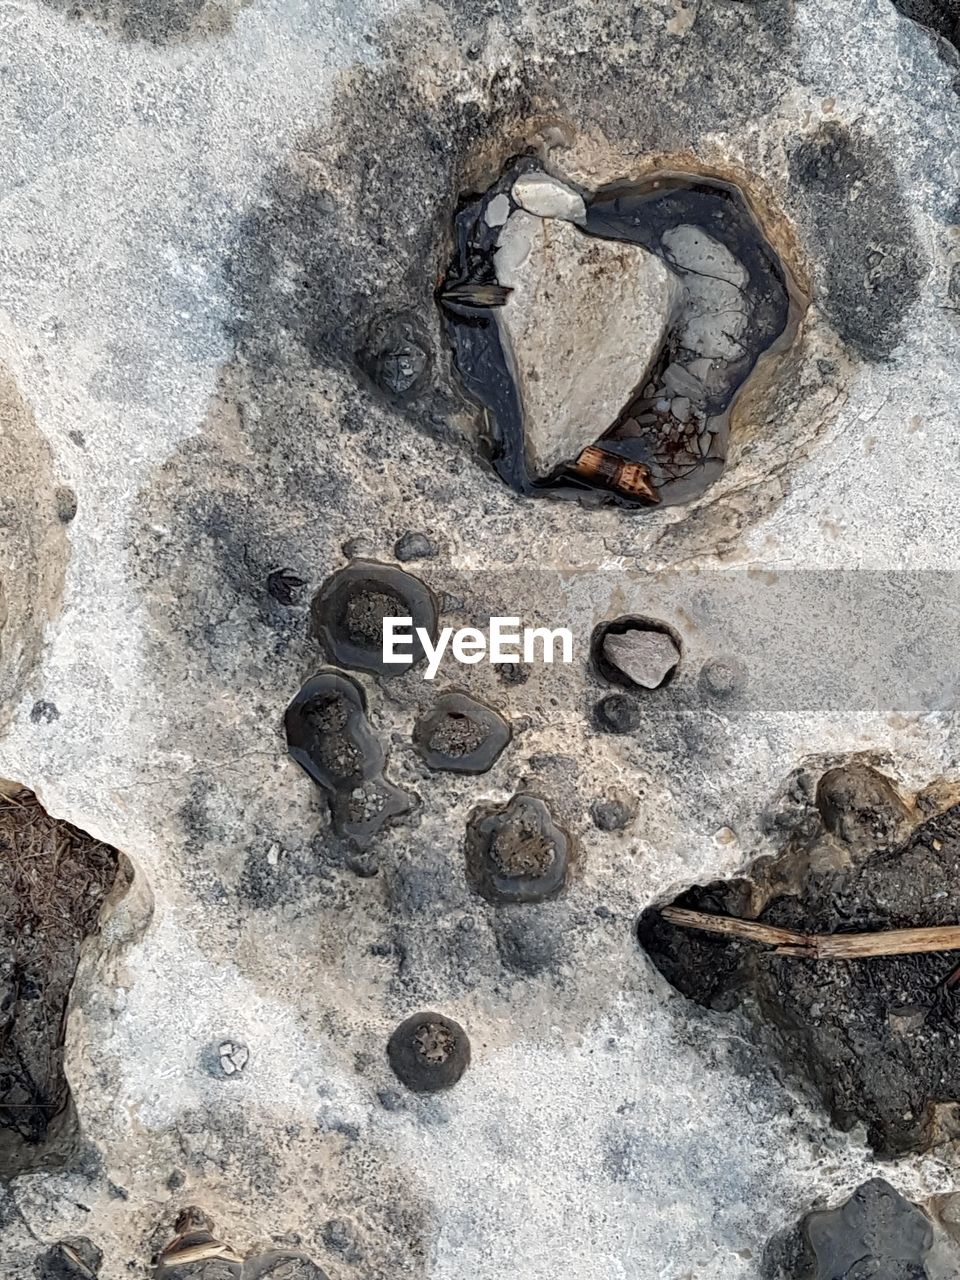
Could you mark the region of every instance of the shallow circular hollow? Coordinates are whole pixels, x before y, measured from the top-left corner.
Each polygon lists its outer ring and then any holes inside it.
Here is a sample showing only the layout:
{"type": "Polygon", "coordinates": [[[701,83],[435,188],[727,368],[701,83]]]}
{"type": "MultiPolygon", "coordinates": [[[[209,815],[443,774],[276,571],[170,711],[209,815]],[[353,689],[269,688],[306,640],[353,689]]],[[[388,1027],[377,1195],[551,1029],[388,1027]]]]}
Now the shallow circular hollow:
{"type": "Polygon", "coordinates": [[[413,733],[414,745],[428,767],[435,770],[467,774],[478,774],[489,771],[510,742],[512,731],[510,725],[498,711],[459,691],[449,691],[439,696],[433,708],[417,720],[413,733]]]}
{"type": "Polygon", "coordinates": [[[416,398],[423,390],[429,380],[432,361],[431,346],[414,318],[403,313],[376,319],[363,346],[357,354],[358,363],[371,380],[389,399],[405,404],[416,398]]]}
{"type": "Polygon", "coordinates": [[[505,805],[481,805],[472,812],[468,819],[465,841],[466,870],[468,882],[479,895],[493,904],[538,903],[556,897],[565,885],[571,850],[571,841],[566,831],[556,824],[545,802],[536,796],[520,792],[505,805]]]}
{"type": "Polygon", "coordinates": [[[635,509],[693,503],[720,478],[727,460],[733,405],[760,364],[791,346],[807,302],[741,188],[712,174],[661,170],[634,182],[618,181],[589,192],[542,170],[539,161],[529,156],[514,159],[487,192],[464,201],[455,219],[455,253],[438,295],[461,384],[485,412],[480,448],[499,476],[524,496],[548,496],[635,509]]]}
{"type": "Polygon", "coordinates": [[[430,589],[416,577],[396,567],[371,561],[358,561],[332,574],[321,587],[313,599],[311,610],[313,632],[333,662],[345,667],[391,677],[400,675],[425,658],[424,648],[415,631],[420,628],[435,641],[439,618],[438,603],[430,589]],[[402,649],[413,657],[411,663],[385,662],[383,655],[383,621],[385,617],[411,618],[412,641],[402,649]]]}
{"type": "Polygon", "coordinates": [[[650,693],[666,687],[674,680],[682,662],[683,650],[681,637],[676,630],[663,621],[638,615],[625,615],[612,621],[598,624],[591,633],[590,650],[591,663],[596,674],[605,681],[629,690],[650,693]],[[643,684],[631,678],[627,673],[616,666],[604,652],[605,643],[608,637],[628,636],[631,632],[644,633],[667,638],[676,650],[676,661],[656,685],[643,684]]]}
{"type": "Polygon", "coordinates": [[[383,748],[372,732],[368,723],[366,697],[362,688],[355,680],[339,671],[325,669],[309,679],[298,692],[287,708],[284,721],[289,753],[317,784],[329,792],[349,790],[380,775],[385,761],[383,748]]]}
{"type": "Polygon", "coordinates": [[[470,1044],[466,1032],[456,1021],[438,1013],[425,1010],[406,1019],[393,1031],[386,1050],[391,1067],[398,1079],[412,1092],[434,1092],[449,1088],[459,1081],[470,1062],[470,1044]]]}

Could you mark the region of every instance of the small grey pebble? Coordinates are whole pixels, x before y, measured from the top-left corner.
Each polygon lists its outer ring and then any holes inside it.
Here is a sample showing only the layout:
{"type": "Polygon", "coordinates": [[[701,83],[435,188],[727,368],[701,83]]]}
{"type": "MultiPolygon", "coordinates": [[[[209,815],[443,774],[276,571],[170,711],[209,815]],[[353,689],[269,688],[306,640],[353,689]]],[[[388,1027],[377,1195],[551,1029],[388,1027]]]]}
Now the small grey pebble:
{"type": "Polygon", "coordinates": [[[65,524],[70,523],[76,515],[78,504],[76,494],[73,489],[67,486],[61,486],[56,489],[55,496],[56,508],[58,519],[65,524]]]}
{"type": "Polygon", "coordinates": [[[42,700],[35,703],[31,709],[30,714],[30,719],[32,723],[38,724],[40,723],[49,724],[58,719],[60,714],[55,704],[49,701],[42,700]]]}
{"type": "Polygon", "coordinates": [[[435,543],[423,533],[407,531],[397,540],[394,549],[394,553],[397,560],[402,562],[437,557],[438,549],[435,543]]]}

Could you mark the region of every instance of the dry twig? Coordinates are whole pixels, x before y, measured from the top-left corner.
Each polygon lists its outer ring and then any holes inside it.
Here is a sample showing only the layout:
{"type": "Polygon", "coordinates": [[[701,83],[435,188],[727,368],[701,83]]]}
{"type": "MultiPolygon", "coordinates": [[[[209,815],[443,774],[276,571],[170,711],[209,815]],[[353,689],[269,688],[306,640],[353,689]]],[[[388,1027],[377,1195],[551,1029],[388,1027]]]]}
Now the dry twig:
{"type": "Polygon", "coordinates": [[[886,930],[866,933],[812,934],[779,928],[756,922],[674,907],[666,907],[661,914],[668,922],[679,926],[772,946],[777,955],[809,959],[851,959],[960,950],[960,925],[953,925],[886,930]]]}

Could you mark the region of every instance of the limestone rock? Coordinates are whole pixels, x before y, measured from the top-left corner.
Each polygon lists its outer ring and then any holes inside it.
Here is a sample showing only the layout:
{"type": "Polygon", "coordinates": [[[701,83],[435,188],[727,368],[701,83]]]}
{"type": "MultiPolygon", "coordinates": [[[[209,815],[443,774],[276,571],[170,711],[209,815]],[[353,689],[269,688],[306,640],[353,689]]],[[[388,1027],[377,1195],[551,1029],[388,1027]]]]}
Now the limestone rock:
{"type": "Polygon", "coordinates": [[[585,204],[582,196],[571,187],[546,173],[534,172],[522,176],[513,184],[512,195],[517,204],[529,213],[545,218],[557,218],[580,223],[585,217],[585,204]]]}
{"type": "Polygon", "coordinates": [[[514,290],[497,318],[522,402],[528,469],[541,479],[573,459],[612,425],[658,354],[680,299],[680,283],[662,261],[640,247],[590,238],[568,223],[517,212],[507,222],[495,258],[498,281],[514,290]]]}
{"type": "Polygon", "coordinates": [[[603,653],[609,663],[636,685],[649,689],[657,689],[679,662],[680,656],[676,643],[669,635],[658,631],[635,629],[621,634],[608,634],[604,640],[603,653]]]}

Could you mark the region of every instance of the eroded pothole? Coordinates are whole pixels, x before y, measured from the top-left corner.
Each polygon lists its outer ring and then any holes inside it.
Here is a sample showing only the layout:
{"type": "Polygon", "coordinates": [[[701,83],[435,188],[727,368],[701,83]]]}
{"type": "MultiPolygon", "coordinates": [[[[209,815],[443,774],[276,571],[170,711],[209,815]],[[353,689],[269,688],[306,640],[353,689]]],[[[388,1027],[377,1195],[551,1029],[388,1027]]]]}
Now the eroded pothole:
{"type": "MultiPolygon", "coordinates": [[[[862,958],[806,958],[743,938],[718,936],[665,919],[659,906],[646,910],[639,924],[640,941],[660,971],[682,994],[713,1011],[745,1013],[787,1071],[812,1085],[842,1130],[861,1123],[876,1153],[889,1157],[960,1138],[960,983],[957,978],[960,953],[876,954],[862,958]]],[[[776,858],[760,860],[743,877],[690,888],[677,898],[673,906],[808,934],[839,935],[956,924],[960,866],[960,804],[908,830],[915,820],[889,779],[859,763],[825,773],[810,801],[818,822],[776,858]]]]}
{"type": "Polygon", "coordinates": [[[49,816],[31,791],[4,784],[0,791],[0,1180],[32,1168],[59,1165],[68,1159],[79,1132],[63,1064],[66,1007],[83,944],[97,929],[102,907],[115,887],[121,893],[132,880],[132,869],[121,853],[68,823],[49,816]]]}
{"type": "Polygon", "coordinates": [[[789,347],[806,302],[739,189],[715,177],[667,172],[585,193],[543,172],[531,157],[515,161],[483,196],[468,201],[457,215],[455,259],[440,292],[457,367],[466,388],[485,407],[485,451],[498,474],[520,493],[575,498],[630,507],[681,504],[698,498],[722,475],[729,445],[732,404],[762,357],[789,347]]]}

